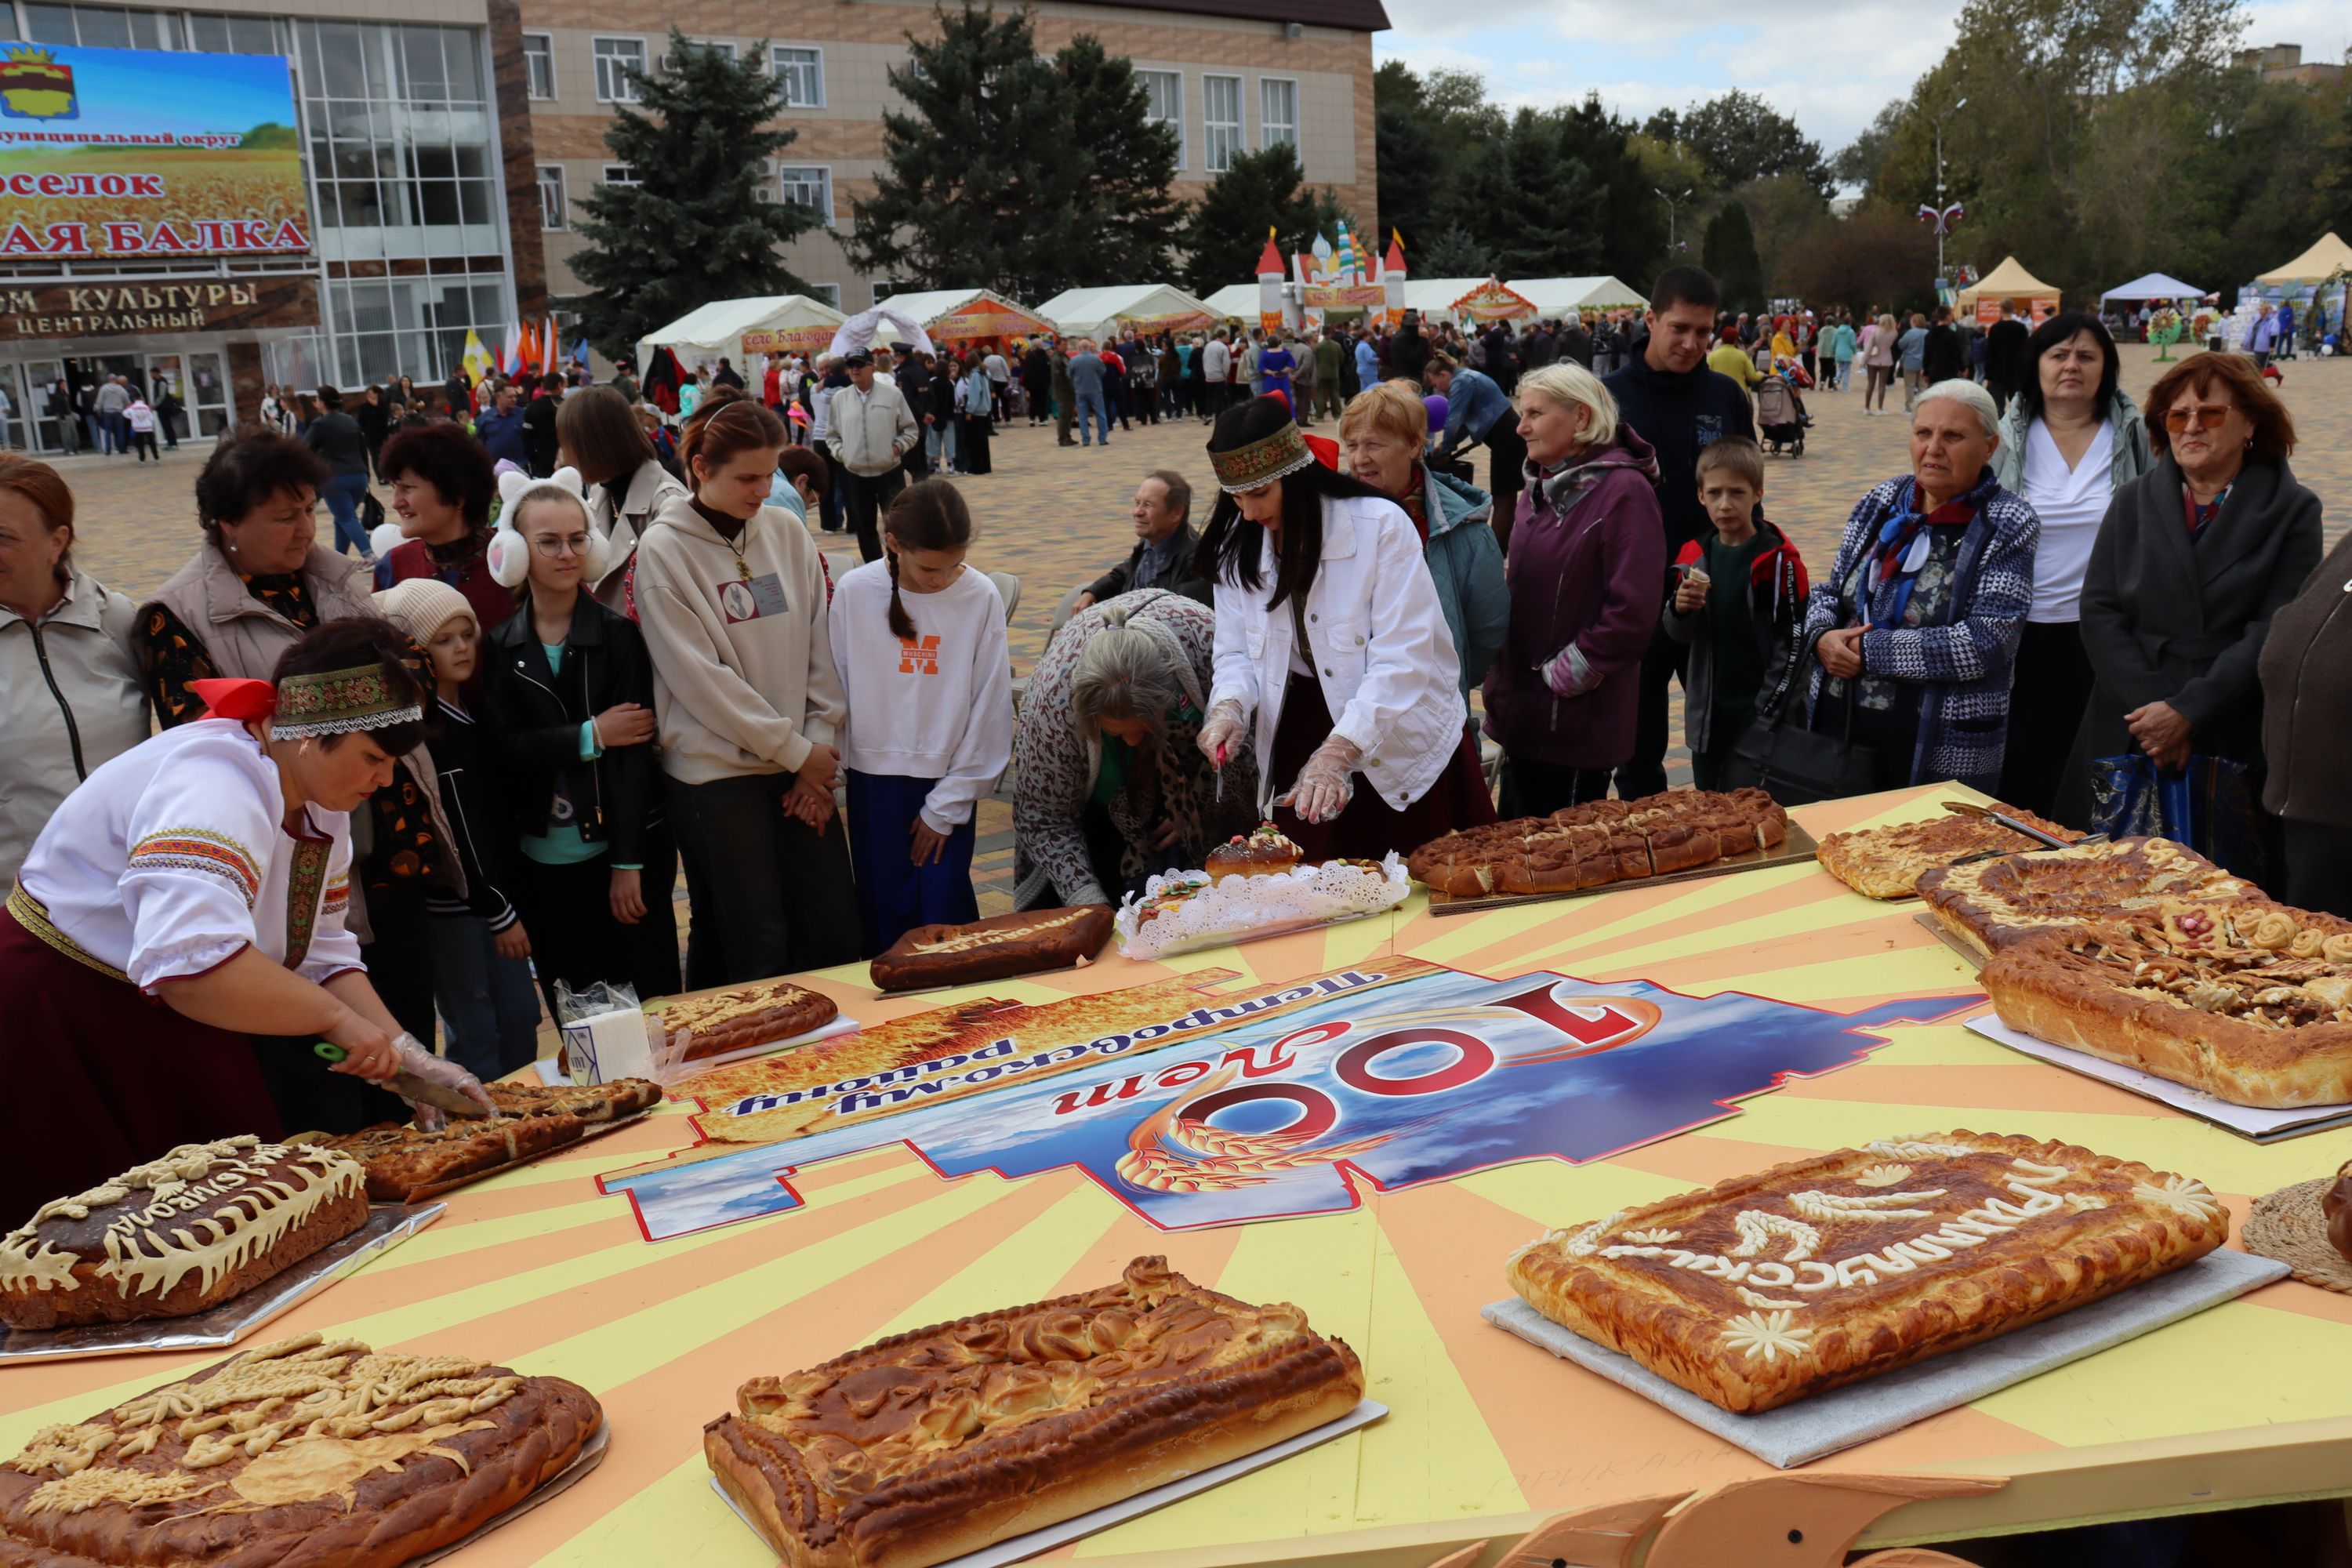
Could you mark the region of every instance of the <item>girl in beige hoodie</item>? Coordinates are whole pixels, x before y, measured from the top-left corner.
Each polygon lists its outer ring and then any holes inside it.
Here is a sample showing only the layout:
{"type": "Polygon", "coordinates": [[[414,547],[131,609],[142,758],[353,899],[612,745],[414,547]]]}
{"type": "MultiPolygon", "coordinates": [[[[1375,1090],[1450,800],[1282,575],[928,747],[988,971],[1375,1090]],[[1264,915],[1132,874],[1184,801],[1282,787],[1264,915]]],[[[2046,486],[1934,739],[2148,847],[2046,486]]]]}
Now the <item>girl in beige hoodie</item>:
{"type": "Polygon", "coordinates": [[[780,419],[760,404],[741,398],[716,405],[688,426],[679,453],[694,493],[667,499],[639,543],[635,574],[635,607],[652,658],[668,816],[677,835],[693,912],[686,976],[689,989],[730,984],[848,962],[857,957],[859,928],[845,836],[835,815],[834,792],[846,706],[830,647],[823,564],[805,526],[764,501],[787,434],[780,419]]]}

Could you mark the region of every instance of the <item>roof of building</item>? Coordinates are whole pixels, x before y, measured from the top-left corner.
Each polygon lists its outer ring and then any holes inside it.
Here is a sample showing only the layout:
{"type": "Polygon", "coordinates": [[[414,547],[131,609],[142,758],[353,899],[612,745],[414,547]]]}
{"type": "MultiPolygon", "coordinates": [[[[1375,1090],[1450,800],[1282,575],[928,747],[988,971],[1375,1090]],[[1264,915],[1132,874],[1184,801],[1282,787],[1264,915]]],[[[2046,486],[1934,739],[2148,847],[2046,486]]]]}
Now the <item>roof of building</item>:
{"type": "Polygon", "coordinates": [[[1145,10],[1243,18],[1263,22],[1297,23],[1370,33],[1388,30],[1391,26],[1381,0],[1087,0],[1091,3],[1120,10],[1145,10]]]}

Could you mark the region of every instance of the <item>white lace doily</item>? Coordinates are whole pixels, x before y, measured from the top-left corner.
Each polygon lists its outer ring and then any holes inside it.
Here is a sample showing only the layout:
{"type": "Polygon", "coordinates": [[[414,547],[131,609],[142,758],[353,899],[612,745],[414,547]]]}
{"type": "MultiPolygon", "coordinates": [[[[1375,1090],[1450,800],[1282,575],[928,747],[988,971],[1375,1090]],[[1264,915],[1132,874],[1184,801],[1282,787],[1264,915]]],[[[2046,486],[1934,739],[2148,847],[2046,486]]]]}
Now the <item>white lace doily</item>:
{"type": "Polygon", "coordinates": [[[1394,909],[1409,896],[1411,882],[1399,858],[1391,851],[1375,871],[1335,861],[1268,875],[1233,878],[1212,884],[1205,871],[1188,871],[1148,879],[1143,900],[1130,895],[1117,911],[1114,931],[1123,952],[1133,958],[1151,959],[1394,909]],[[1166,888],[1196,885],[1202,890],[1143,922],[1139,918],[1142,903],[1166,888]]]}

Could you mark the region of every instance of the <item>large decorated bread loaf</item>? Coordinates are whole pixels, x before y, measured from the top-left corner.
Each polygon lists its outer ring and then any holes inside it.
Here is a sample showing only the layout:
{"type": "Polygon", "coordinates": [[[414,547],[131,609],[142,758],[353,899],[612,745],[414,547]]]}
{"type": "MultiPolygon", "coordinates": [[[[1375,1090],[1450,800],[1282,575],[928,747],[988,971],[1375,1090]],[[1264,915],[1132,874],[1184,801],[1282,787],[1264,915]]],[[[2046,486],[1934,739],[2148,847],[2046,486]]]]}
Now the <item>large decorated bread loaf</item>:
{"type": "Polygon", "coordinates": [[[871,963],[868,974],[877,989],[885,992],[973,984],[1067,967],[1098,953],[1110,936],[1114,916],[1110,906],[1099,904],[1014,912],[964,924],[936,924],[913,928],[871,963]]]}
{"type": "Polygon", "coordinates": [[[23,1330],[185,1316],[242,1293],[359,1227],[367,1218],[365,1173],[358,1162],[333,1148],[278,1146],[243,1135],[211,1143],[183,1145],[92,1190],[48,1203],[0,1242],[0,1322],[23,1330]]]}
{"type": "Polygon", "coordinates": [[[400,1355],[313,1333],[261,1346],[75,1424],[47,1426],[0,1468],[0,1563],[43,1568],[155,1568],[201,1564],[229,1568],[392,1568],[464,1539],[572,1465],[599,1428],[603,1412],[587,1391],[560,1378],[526,1376],[461,1355],[400,1355]]]}

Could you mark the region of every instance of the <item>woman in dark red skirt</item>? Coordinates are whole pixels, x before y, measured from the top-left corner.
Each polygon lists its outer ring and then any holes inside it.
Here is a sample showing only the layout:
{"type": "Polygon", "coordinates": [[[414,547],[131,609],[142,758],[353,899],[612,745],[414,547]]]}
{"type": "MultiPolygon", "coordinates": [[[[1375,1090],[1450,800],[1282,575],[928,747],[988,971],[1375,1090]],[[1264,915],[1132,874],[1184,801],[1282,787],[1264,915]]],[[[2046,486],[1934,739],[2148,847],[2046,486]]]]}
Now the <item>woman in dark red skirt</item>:
{"type": "MultiPolygon", "coordinates": [[[[215,714],[166,731],[101,765],[60,805],[37,839],[0,913],[0,994],[8,1008],[0,1057],[0,1228],[184,1143],[284,1131],[250,1035],[331,1040],[347,1053],[336,1070],[377,1082],[404,1071],[490,1101],[477,1081],[404,1035],[370,984],[345,916],[351,863],[348,816],[425,738],[424,696],[387,622],[342,618],[311,630],[279,658],[277,681],[198,680],[194,688],[215,714]]],[[[323,1079],[327,1067],[303,1052],[307,1070],[323,1079]]]]}
{"type": "Polygon", "coordinates": [[[1248,740],[1258,764],[1262,811],[1298,843],[1307,861],[1404,853],[1448,832],[1496,820],[1475,751],[1462,726],[1458,658],[1411,520],[1391,499],[1338,471],[1308,444],[1280,398],[1263,397],[1226,411],[1208,444],[1223,492],[1199,545],[1198,571],[1217,583],[1214,683],[1199,745],[1220,766],[1248,740]]]}

